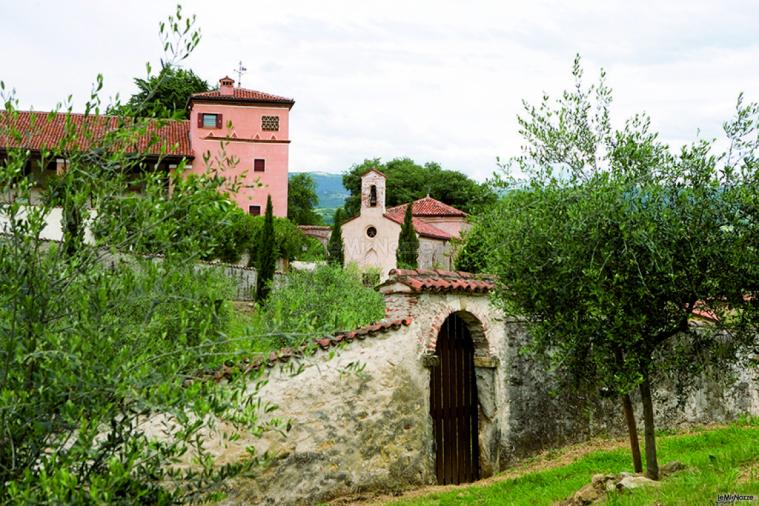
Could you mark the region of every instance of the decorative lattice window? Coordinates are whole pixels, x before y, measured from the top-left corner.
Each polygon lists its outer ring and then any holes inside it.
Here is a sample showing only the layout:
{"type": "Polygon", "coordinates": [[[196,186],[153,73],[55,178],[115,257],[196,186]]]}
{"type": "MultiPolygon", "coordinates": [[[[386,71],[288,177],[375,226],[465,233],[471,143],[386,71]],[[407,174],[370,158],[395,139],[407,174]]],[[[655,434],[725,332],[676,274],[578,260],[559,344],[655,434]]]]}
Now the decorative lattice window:
{"type": "Polygon", "coordinates": [[[279,116],[262,116],[262,131],[279,131],[279,116]]]}

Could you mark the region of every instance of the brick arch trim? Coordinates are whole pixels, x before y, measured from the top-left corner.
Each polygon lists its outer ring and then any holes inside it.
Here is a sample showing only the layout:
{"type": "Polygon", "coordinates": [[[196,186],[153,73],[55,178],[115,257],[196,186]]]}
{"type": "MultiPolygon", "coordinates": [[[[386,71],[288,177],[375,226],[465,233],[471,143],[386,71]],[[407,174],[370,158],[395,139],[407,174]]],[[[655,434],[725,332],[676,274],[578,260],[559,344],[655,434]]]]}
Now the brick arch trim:
{"type": "Polygon", "coordinates": [[[488,328],[487,319],[484,315],[479,315],[469,310],[453,307],[449,307],[438,317],[437,317],[429,330],[423,338],[424,348],[423,353],[428,354],[435,354],[438,336],[443,324],[450,316],[455,315],[461,318],[466,324],[473,342],[475,349],[475,356],[489,356],[491,348],[487,333],[488,328]]]}

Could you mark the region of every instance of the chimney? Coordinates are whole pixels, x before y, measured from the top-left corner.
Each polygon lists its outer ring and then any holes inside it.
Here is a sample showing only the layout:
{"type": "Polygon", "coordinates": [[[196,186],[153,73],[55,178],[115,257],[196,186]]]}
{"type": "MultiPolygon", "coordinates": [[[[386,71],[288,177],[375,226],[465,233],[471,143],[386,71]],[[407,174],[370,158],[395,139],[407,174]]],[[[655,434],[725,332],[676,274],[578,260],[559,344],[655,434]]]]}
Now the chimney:
{"type": "Polygon", "coordinates": [[[230,96],[234,94],[234,81],[231,77],[226,76],[219,80],[220,85],[219,89],[221,95],[230,96]]]}

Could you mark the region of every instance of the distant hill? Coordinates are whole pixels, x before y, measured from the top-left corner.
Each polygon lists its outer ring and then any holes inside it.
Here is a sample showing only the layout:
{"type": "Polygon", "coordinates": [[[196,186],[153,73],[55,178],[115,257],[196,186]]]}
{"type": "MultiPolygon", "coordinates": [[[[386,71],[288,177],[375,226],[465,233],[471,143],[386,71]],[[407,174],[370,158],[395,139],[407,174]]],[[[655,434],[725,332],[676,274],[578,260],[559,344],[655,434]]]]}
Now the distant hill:
{"type": "MultiPolygon", "coordinates": [[[[345,199],[349,196],[349,192],[343,187],[341,174],[328,173],[324,172],[305,172],[311,175],[314,180],[316,188],[316,192],[319,200],[316,211],[324,218],[327,223],[331,223],[335,208],[343,206],[345,199]]],[[[288,175],[292,176],[297,173],[292,172],[288,175]]]]}
{"type": "Polygon", "coordinates": [[[342,174],[338,174],[321,172],[307,172],[315,180],[316,192],[319,199],[318,207],[323,208],[330,208],[334,209],[343,205],[346,197],[350,194],[343,186],[342,181],[342,174]]]}

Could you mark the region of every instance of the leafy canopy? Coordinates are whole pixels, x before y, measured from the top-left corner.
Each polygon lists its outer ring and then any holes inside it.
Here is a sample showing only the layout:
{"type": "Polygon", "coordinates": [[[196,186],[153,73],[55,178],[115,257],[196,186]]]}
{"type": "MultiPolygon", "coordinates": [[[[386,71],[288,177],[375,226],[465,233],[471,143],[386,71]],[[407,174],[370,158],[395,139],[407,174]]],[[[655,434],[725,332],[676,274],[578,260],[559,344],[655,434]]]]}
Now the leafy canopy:
{"type": "Polygon", "coordinates": [[[150,75],[146,78],[134,78],[138,91],[125,104],[113,106],[108,110],[108,114],[120,114],[128,116],[185,119],[189,118],[187,108],[191,94],[210,91],[208,83],[195,74],[192,70],[167,65],[162,67],[157,75],[150,75]]]}
{"type": "Polygon", "coordinates": [[[297,173],[288,178],[288,218],[295,223],[299,225],[321,225],[323,222],[322,217],[313,210],[319,201],[313,177],[307,173],[297,173]]]}
{"type": "Polygon", "coordinates": [[[522,155],[505,165],[504,195],[492,211],[483,217],[475,239],[485,244],[472,246],[486,256],[479,261],[500,278],[496,297],[508,313],[526,317],[532,332],[532,350],[553,364],[573,372],[578,381],[624,394],[640,386],[646,423],[648,474],[657,476],[649,384],[668,372],[684,378],[703,372],[706,364],[735,357],[735,350],[756,340],[756,333],[749,332],[757,306],[759,248],[756,163],[759,116],[755,105],[744,106],[739,102],[737,119],[725,125],[733,147],[726,153],[717,153],[714,142],[698,141],[675,152],[660,142],[645,116],[635,116],[620,130],[611,129],[609,110],[611,95],[602,75],[598,85],[584,87],[579,57],[574,66],[575,85],[554,103],[546,96],[537,108],[525,103],[525,116],[518,118],[525,144],[522,155]],[[688,322],[700,310],[718,315],[717,323],[695,332],[688,322]]]}
{"type": "Polygon", "coordinates": [[[442,169],[439,164],[432,162],[420,165],[408,158],[397,158],[383,164],[379,158],[374,158],[355,165],[343,176],[343,185],[350,193],[343,207],[349,217],[358,214],[360,208],[361,186],[361,175],[371,168],[375,168],[387,175],[386,194],[386,205],[390,207],[414,201],[427,195],[467,212],[472,213],[496,201],[496,194],[485,184],[477,183],[459,171],[442,169]]]}

